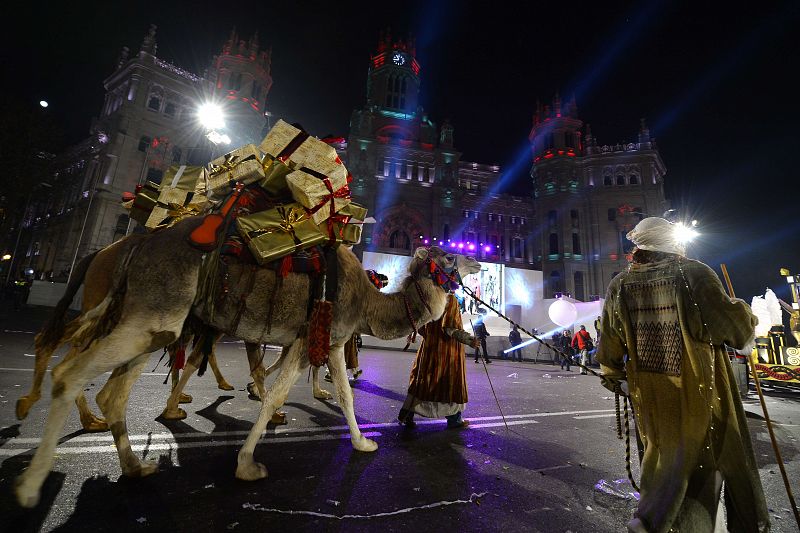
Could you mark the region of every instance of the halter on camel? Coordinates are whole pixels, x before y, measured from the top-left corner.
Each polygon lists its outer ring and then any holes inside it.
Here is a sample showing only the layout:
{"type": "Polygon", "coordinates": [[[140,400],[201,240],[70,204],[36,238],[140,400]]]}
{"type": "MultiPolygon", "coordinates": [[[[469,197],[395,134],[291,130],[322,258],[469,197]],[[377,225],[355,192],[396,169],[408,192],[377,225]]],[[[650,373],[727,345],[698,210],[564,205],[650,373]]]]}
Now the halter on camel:
{"type": "MultiPolygon", "coordinates": [[[[457,268],[455,264],[451,268],[443,269],[434,261],[427,257],[424,263],[434,284],[443,289],[446,293],[450,293],[458,287],[459,283],[454,281],[452,277],[452,272],[457,273],[457,268]]],[[[405,293],[402,293],[404,303],[407,317],[412,329],[412,333],[408,337],[406,346],[404,350],[412,343],[416,341],[416,337],[418,330],[413,315],[410,303],[405,293]]],[[[429,313],[433,313],[417,280],[415,278],[413,282],[420,300],[429,313]]]]}

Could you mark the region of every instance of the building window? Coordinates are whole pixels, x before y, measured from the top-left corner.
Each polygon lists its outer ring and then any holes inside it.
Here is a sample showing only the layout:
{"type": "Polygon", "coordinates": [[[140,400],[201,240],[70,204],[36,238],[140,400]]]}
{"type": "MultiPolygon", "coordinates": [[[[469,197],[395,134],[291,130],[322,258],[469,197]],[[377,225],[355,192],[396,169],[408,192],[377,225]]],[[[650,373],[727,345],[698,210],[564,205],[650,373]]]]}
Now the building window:
{"type": "Polygon", "coordinates": [[[155,183],[160,185],[163,174],[163,171],[152,167],[148,169],[147,176],[147,180],[155,183]]]}
{"type": "Polygon", "coordinates": [[[479,218],[479,212],[475,211],[473,213],[473,218],[476,220],[480,219],[479,218]]]}
{"type": "Polygon", "coordinates": [[[143,152],[147,152],[148,146],[151,144],[152,140],[151,138],[146,136],[142,136],[139,141],[138,148],[139,151],[143,152]]]}
{"type": "Polygon", "coordinates": [[[400,230],[395,230],[390,236],[390,240],[389,244],[391,248],[407,249],[405,250],[411,249],[411,244],[409,236],[404,232],[400,230]]]}
{"type": "Polygon", "coordinates": [[[552,293],[560,292],[562,291],[561,286],[561,274],[557,271],[552,271],[550,274],[550,289],[552,293]]]}
{"type": "Polygon", "coordinates": [[[565,146],[568,148],[574,148],[574,136],[572,132],[565,132],[565,146]]]}
{"type": "Polygon", "coordinates": [[[157,95],[151,95],[149,98],[148,102],[148,106],[147,106],[150,110],[159,111],[161,106],[161,98],[157,95]]]}
{"type": "Polygon", "coordinates": [[[115,235],[124,235],[127,233],[129,222],[129,216],[125,214],[118,215],[115,231],[115,235]]]}
{"type": "Polygon", "coordinates": [[[502,214],[498,214],[497,216],[497,220],[498,222],[502,222],[503,220],[503,216],[502,214]]]}
{"type": "Polygon", "coordinates": [[[180,163],[182,155],[182,151],[180,148],[176,147],[172,149],[172,161],[175,163],[180,163]]]}
{"type": "Polygon", "coordinates": [[[572,210],[570,211],[571,221],[571,227],[575,229],[579,228],[579,214],[578,210],[572,210]]]}
{"type": "Polygon", "coordinates": [[[634,207],[634,210],[632,214],[640,221],[645,217],[643,209],[640,207],[634,207]]]}
{"type": "Polygon", "coordinates": [[[551,227],[556,225],[557,223],[557,211],[553,210],[552,210],[548,212],[548,223],[551,227]]]}
{"type": "Polygon", "coordinates": [[[523,225],[525,225],[526,221],[525,217],[520,219],[520,224],[523,225]]]}
{"type": "Polygon", "coordinates": [[[623,175],[617,175],[616,180],[616,185],[620,186],[624,186],[625,184],[625,179],[623,175]]]}
{"type": "Polygon", "coordinates": [[[639,184],[639,180],[638,176],[634,175],[630,175],[629,178],[629,184],[631,185],[635,185],[639,184]]]}
{"type": "Polygon", "coordinates": [[[166,116],[173,117],[175,116],[177,109],[175,103],[171,102],[167,102],[167,103],[164,108],[164,113],[166,116]]]}
{"type": "Polygon", "coordinates": [[[584,276],[582,271],[575,271],[574,274],[574,296],[576,300],[584,301],[585,299],[584,276]]]}
{"type": "Polygon", "coordinates": [[[494,214],[492,213],[488,213],[487,216],[487,220],[491,222],[492,220],[493,222],[494,214]]]}
{"type": "Polygon", "coordinates": [[[582,253],[580,243],[580,235],[577,233],[573,233],[572,236],[572,253],[575,255],[581,255],[582,253]]]}
{"type": "Polygon", "coordinates": [[[514,237],[512,241],[512,245],[513,257],[520,259],[524,257],[524,242],[519,238],[514,237]]]}
{"type": "Polygon", "coordinates": [[[551,233],[549,237],[549,255],[556,255],[559,253],[558,248],[558,235],[555,233],[551,233]]]}
{"type": "Polygon", "coordinates": [[[515,216],[511,216],[510,219],[510,223],[512,224],[516,224],[517,220],[517,217],[515,216]]]}
{"type": "Polygon", "coordinates": [[[251,91],[251,98],[255,100],[259,100],[260,92],[260,86],[255,80],[252,84],[251,91]]]}
{"type": "Polygon", "coordinates": [[[616,220],[616,214],[617,212],[616,208],[609,208],[607,213],[608,221],[612,221],[612,222],[616,220]]]}
{"type": "Polygon", "coordinates": [[[613,185],[612,177],[610,176],[605,176],[604,179],[604,186],[609,187],[613,185]]]}
{"type": "Polygon", "coordinates": [[[449,230],[449,224],[444,224],[443,231],[443,237],[444,241],[448,241],[450,237],[449,230]]]}
{"type": "Polygon", "coordinates": [[[227,87],[228,89],[237,91],[241,88],[242,74],[240,73],[231,73],[228,79],[227,87]]]}

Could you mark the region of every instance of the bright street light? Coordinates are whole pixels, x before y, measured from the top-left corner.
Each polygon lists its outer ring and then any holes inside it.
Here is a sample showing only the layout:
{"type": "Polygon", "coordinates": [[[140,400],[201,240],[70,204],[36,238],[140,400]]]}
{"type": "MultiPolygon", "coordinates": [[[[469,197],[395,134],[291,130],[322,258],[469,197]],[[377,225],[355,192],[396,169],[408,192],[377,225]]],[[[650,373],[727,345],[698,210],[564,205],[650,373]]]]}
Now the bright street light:
{"type": "Polygon", "coordinates": [[[42,100],[39,103],[39,105],[43,108],[47,108],[49,105],[48,101],[42,100]]]}
{"type": "Polygon", "coordinates": [[[216,131],[212,130],[205,135],[213,144],[218,145],[220,144],[227,145],[231,143],[231,140],[229,136],[225,134],[221,134],[216,131]]]}
{"type": "Polygon", "coordinates": [[[2,260],[5,261],[10,260],[12,256],[10,256],[12,255],[7,253],[2,256],[2,260]]]}
{"type": "Polygon", "coordinates": [[[198,109],[198,118],[201,124],[208,130],[213,130],[225,127],[224,114],[221,107],[217,104],[211,103],[210,102],[201,105],[198,109]]]}
{"type": "Polygon", "coordinates": [[[700,234],[691,227],[687,226],[680,222],[677,222],[674,227],[675,236],[679,243],[686,244],[690,242],[700,234]]]}

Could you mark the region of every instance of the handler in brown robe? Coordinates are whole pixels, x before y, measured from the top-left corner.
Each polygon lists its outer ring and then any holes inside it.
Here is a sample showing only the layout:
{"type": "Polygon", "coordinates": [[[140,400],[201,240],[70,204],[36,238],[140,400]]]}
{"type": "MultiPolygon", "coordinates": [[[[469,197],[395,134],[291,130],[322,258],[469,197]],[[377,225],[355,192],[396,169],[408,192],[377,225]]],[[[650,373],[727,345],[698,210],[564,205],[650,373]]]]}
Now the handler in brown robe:
{"type": "Polygon", "coordinates": [[[475,347],[479,341],[463,329],[459,306],[455,297],[450,294],[444,314],[439,320],[429,323],[419,329],[419,334],[424,337],[412,366],[407,397],[397,419],[407,426],[414,426],[413,418],[415,413],[428,418],[446,418],[449,428],[465,427],[468,422],[462,418],[462,412],[468,400],[466,380],[465,351],[464,344],[475,347]]]}
{"type": "Polygon", "coordinates": [[[641,469],[641,500],[627,529],[637,532],[711,532],[725,523],[719,505],[721,485],[724,481],[728,531],[735,532],[760,532],[769,530],[767,509],[745,416],[724,344],[741,350],[752,341],[756,319],[745,302],[728,297],[714,271],[701,262],[688,259],[671,223],[661,218],[645,218],[627,236],[637,246],[629,269],[612,280],[604,304],[597,358],[603,373],[603,385],[615,392],[630,395],[644,447],[641,469]]]}

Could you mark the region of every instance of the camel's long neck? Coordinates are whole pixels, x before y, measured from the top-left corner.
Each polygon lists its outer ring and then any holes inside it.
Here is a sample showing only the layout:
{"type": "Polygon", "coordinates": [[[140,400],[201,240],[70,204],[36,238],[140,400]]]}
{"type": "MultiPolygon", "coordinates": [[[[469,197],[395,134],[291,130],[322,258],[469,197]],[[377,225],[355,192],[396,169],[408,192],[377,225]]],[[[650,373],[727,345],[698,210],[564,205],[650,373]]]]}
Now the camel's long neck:
{"type": "Polygon", "coordinates": [[[439,288],[434,286],[433,282],[428,279],[424,279],[418,282],[420,290],[419,292],[410,278],[402,283],[400,292],[387,294],[376,291],[369,291],[368,299],[366,305],[368,311],[365,315],[365,324],[370,334],[382,339],[395,339],[409,335],[412,331],[412,320],[417,328],[441,316],[444,311],[447,295],[439,288]],[[409,309],[411,318],[409,320],[409,309]]]}

